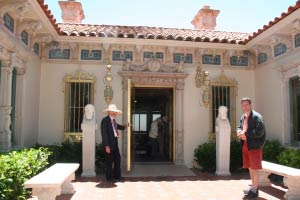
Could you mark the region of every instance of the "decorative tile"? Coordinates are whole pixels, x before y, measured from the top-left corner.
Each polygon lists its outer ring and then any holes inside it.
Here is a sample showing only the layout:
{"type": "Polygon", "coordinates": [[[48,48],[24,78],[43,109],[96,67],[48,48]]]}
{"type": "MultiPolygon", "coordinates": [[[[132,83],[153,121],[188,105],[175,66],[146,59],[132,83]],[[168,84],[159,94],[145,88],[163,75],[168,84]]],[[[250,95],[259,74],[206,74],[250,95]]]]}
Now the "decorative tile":
{"type": "Polygon", "coordinates": [[[128,59],[133,60],[133,52],[131,51],[124,51],[122,54],[122,51],[113,51],[113,53],[112,60],[115,61],[123,61],[128,59]]]}
{"type": "Polygon", "coordinates": [[[21,34],[21,39],[24,44],[28,45],[28,43],[29,37],[27,32],[26,31],[22,31],[21,34]]]}
{"type": "Polygon", "coordinates": [[[154,52],[156,53],[152,52],[144,52],[144,60],[146,58],[150,58],[163,59],[163,53],[161,52],[154,52]]]}
{"type": "Polygon", "coordinates": [[[10,15],[6,13],[3,17],[5,27],[6,27],[12,32],[14,32],[14,20],[10,15]]]}
{"type": "Polygon", "coordinates": [[[49,51],[49,59],[70,59],[70,49],[53,49],[49,51]]]}
{"type": "Polygon", "coordinates": [[[164,54],[161,52],[156,52],[155,55],[156,58],[159,59],[163,59],[164,58],[164,54]]]}
{"type": "Polygon", "coordinates": [[[259,53],[257,59],[258,64],[260,64],[266,61],[267,61],[267,54],[265,53],[259,53]]]}
{"type": "Polygon", "coordinates": [[[295,48],[299,47],[300,45],[300,34],[299,32],[296,36],[295,34],[295,48]]]}
{"type": "Polygon", "coordinates": [[[154,58],[154,53],[152,52],[144,52],[143,56],[145,57],[143,58],[154,58]]]}
{"type": "Polygon", "coordinates": [[[81,51],[81,60],[101,60],[102,58],[102,54],[101,50],[90,50],[92,51],[84,49],[82,50],[81,51]]]}
{"type": "Polygon", "coordinates": [[[286,45],[282,43],[279,44],[275,46],[274,47],[274,56],[276,57],[285,53],[286,53],[287,49],[286,45]]]}
{"type": "Polygon", "coordinates": [[[248,57],[244,56],[238,56],[240,57],[236,56],[232,56],[231,58],[230,56],[230,64],[233,66],[248,66],[248,57]]]}
{"type": "Polygon", "coordinates": [[[176,63],[180,63],[181,60],[184,60],[184,63],[189,63],[189,64],[193,63],[193,59],[192,54],[185,54],[185,55],[182,53],[174,53],[173,56],[173,62],[176,63]]]}
{"type": "Polygon", "coordinates": [[[38,43],[35,43],[33,46],[33,50],[38,56],[40,53],[40,47],[38,43]]]}
{"type": "Polygon", "coordinates": [[[220,65],[221,63],[221,56],[219,55],[214,55],[216,56],[210,55],[203,55],[202,58],[202,63],[205,64],[216,65],[220,65]]]}

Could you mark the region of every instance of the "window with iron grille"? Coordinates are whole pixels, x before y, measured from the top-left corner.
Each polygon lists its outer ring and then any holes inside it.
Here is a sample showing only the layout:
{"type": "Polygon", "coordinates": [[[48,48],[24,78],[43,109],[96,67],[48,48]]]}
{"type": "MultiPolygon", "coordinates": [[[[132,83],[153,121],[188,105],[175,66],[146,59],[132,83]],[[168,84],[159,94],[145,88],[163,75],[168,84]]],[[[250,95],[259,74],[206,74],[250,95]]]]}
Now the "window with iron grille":
{"type": "Polygon", "coordinates": [[[212,133],[215,133],[215,123],[216,119],[218,116],[218,110],[220,106],[226,106],[228,109],[227,115],[231,125],[233,131],[234,130],[236,125],[235,122],[235,97],[234,90],[235,90],[233,86],[224,86],[220,85],[218,86],[212,86],[211,89],[211,98],[212,107],[211,105],[212,112],[212,116],[211,114],[212,119],[211,128],[212,133]]]}
{"type": "Polygon", "coordinates": [[[84,111],[84,107],[88,104],[93,104],[94,92],[94,83],[90,82],[66,82],[65,89],[65,132],[73,133],[77,133],[81,132],[81,124],[83,119],[84,111]]]}

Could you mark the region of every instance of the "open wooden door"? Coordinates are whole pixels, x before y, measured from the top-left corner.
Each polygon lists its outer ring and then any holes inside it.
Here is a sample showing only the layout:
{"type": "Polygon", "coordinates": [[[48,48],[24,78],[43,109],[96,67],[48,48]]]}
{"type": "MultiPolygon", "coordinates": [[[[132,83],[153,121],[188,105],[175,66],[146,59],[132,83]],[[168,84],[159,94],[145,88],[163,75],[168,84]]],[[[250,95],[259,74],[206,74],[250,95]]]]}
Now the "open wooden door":
{"type": "Polygon", "coordinates": [[[124,168],[125,172],[130,172],[132,167],[132,94],[133,86],[131,80],[132,79],[125,79],[124,81],[124,85],[125,89],[123,91],[123,124],[127,124],[127,128],[124,132],[124,135],[122,135],[122,165],[124,168]]]}
{"type": "Polygon", "coordinates": [[[127,119],[128,123],[127,134],[127,154],[126,152],[127,158],[126,157],[127,163],[127,172],[130,172],[131,170],[132,165],[131,154],[131,140],[132,126],[132,122],[131,105],[132,99],[131,101],[132,93],[132,86],[131,79],[128,79],[127,98],[127,119]]]}

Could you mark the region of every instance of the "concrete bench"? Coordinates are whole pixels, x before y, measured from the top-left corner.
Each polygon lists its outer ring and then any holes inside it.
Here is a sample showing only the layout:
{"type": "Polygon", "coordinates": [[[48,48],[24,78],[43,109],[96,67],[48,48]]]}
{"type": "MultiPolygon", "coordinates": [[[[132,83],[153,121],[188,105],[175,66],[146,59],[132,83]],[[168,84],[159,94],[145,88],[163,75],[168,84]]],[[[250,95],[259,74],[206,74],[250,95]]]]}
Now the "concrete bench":
{"type": "Polygon", "coordinates": [[[75,179],[75,171],[79,168],[79,164],[75,163],[57,163],[52,166],[44,171],[35,176],[29,180],[24,183],[25,188],[32,188],[32,192],[33,196],[37,196],[38,200],[55,200],[56,196],[63,194],[71,194],[75,191],[71,183],[71,181],[75,179]]]}
{"type": "Polygon", "coordinates": [[[269,162],[263,161],[262,164],[262,170],[260,170],[259,186],[271,186],[271,183],[268,177],[271,173],[283,176],[284,178],[284,185],[289,188],[284,197],[289,200],[299,200],[300,198],[300,169],[297,169],[269,162]]]}

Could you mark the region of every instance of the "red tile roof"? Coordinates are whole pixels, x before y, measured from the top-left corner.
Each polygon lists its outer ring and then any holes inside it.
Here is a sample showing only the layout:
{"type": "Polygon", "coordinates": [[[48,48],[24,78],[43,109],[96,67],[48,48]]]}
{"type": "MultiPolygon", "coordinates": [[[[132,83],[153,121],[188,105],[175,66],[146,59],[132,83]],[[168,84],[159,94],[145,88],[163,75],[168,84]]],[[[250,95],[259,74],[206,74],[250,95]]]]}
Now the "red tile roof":
{"type": "Polygon", "coordinates": [[[298,0],[294,6],[290,6],[287,11],[288,12],[282,12],[281,16],[279,17],[275,17],[273,21],[269,21],[268,25],[264,25],[262,29],[258,29],[255,33],[254,31],[253,34],[249,36],[249,38],[244,41],[245,45],[247,43],[256,37],[263,32],[267,30],[271,27],[285,18],[289,15],[293,13],[295,11],[300,8],[300,0],[298,0]]]}
{"type": "Polygon", "coordinates": [[[107,25],[100,25],[80,24],[64,23],[60,23],[59,26],[61,30],[63,35],[72,36],[102,37],[128,38],[149,39],[173,40],[186,41],[205,42],[228,43],[240,43],[248,38],[249,34],[245,33],[204,30],[179,29],[173,28],[150,27],[144,26],[129,26],[107,25]]]}
{"type": "Polygon", "coordinates": [[[52,10],[48,9],[48,5],[46,4],[45,4],[44,0],[37,0],[40,6],[44,12],[45,14],[48,18],[50,22],[58,33],[60,33],[61,32],[56,22],[56,20],[53,15],[52,13],[51,15],[51,11],[52,10]]]}
{"type": "Polygon", "coordinates": [[[151,39],[174,40],[184,41],[207,42],[221,43],[242,44],[246,44],[254,38],[274,25],[295,11],[300,8],[300,0],[298,0],[294,6],[290,6],[287,12],[283,12],[280,17],[276,17],[273,21],[270,21],[268,25],[264,25],[262,29],[258,29],[258,31],[253,33],[252,35],[248,33],[230,32],[207,30],[197,30],[187,29],[167,28],[156,27],[138,26],[129,26],[107,25],[76,24],[66,23],[61,23],[57,24],[56,21],[48,8],[48,5],[44,3],[44,0],[37,0],[41,7],[44,12],[56,30],[60,35],[74,36],[97,37],[106,37],[129,38],[151,39]]]}

